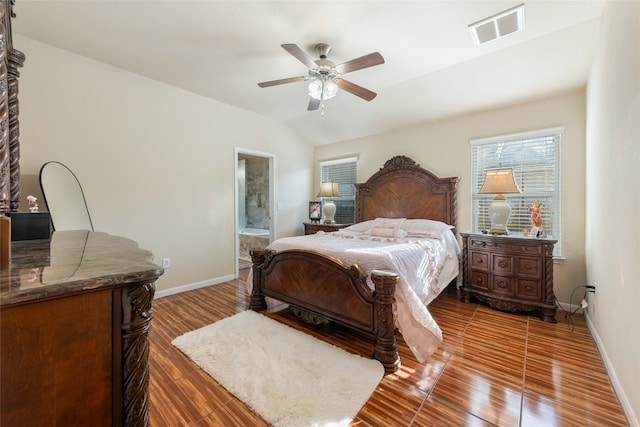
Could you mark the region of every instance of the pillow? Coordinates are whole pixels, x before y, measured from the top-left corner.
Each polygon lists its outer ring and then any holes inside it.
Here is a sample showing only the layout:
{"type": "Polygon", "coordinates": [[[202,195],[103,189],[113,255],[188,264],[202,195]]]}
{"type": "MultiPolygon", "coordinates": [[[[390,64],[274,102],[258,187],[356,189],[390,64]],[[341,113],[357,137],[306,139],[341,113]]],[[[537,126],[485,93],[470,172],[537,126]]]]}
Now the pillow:
{"type": "Polygon", "coordinates": [[[375,220],[369,220],[364,222],[356,223],[354,224],[344,228],[341,230],[345,230],[357,232],[368,232],[371,228],[374,221],[375,220]]]}
{"type": "Polygon", "coordinates": [[[407,219],[402,224],[401,229],[406,232],[408,237],[416,237],[439,238],[448,230],[454,229],[454,227],[443,222],[439,221],[424,219],[407,219]]]}
{"type": "Polygon", "coordinates": [[[380,228],[372,227],[367,234],[372,236],[387,237],[395,237],[402,238],[407,237],[407,233],[404,230],[400,229],[384,228],[380,228]]]}
{"type": "Polygon", "coordinates": [[[378,228],[385,229],[396,230],[400,229],[406,218],[376,218],[371,226],[371,229],[378,228]]]}

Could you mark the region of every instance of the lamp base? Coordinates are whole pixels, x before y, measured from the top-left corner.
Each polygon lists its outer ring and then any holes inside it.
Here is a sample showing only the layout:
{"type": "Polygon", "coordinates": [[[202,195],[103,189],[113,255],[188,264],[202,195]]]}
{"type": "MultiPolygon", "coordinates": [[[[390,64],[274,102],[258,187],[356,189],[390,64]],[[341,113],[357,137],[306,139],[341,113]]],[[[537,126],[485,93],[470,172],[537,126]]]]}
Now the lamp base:
{"type": "Polygon", "coordinates": [[[327,224],[335,224],[334,215],[335,217],[336,207],[332,200],[330,199],[329,199],[325,201],[323,208],[323,212],[325,219],[324,223],[327,224]]]}
{"type": "Polygon", "coordinates": [[[492,229],[494,228],[490,229],[489,234],[496,235],[508,235],[509,233],[507,229],[492,229]]]}
{"type": "Polygon", "coordinates": [[[511,213],[511,209],[504,196],[505,195],[498,194],[494,199],[488,210],[489,216],[491,223],[490,234],[499,235],[507,235],[508,234],[507,224],[511,213]]]}

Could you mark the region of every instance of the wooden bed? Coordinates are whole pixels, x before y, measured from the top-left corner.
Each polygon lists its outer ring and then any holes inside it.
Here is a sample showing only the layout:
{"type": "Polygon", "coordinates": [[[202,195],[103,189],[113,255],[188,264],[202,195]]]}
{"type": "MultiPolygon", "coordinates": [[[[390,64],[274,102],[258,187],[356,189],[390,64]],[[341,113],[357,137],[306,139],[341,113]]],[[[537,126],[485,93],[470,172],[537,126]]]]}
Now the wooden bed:
{"type": "MultiPolygon", "coordinates": [[[[374,344],[374,358],[382,363],[387,373],[397,370],[400,365],[393,314],[395,287],[399,279],[395,272],[375,270],[370,273],[376,290],[369,289],[364,271],[357,265],[347,265],[339,259],[308,250],[288,250],[277,252],[270,250],[255,250],[250,252],[252,257],[252,290],[250,308],[259,312],[267,308],[265,297],[270,297],[287,303],[299,312],[308,313],[308,317],[318,316],[354,329],[372,337],[374,344]]],[[[356,184],[356,223],[379,218],[433,219],[455,226],[457,218],[456,192],[458,177],[438,178],[406,156],[395,156],[386,162],[383,167],[362,184],[356,184]]]]}

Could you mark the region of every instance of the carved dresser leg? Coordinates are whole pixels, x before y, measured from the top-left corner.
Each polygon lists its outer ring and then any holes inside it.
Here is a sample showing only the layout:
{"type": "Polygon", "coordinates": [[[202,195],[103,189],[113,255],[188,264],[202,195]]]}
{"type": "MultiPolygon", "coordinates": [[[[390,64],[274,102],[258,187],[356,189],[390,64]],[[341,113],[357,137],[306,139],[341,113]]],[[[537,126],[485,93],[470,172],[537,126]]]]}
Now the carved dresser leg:
{"type": "Polygon", "coordinates": [[[122,324],[121,328],[122,340],[122,398],[123,426],[149,426],[149,407],[150,403],[148,390],[149,386],[149,341],[148,336],[153,316],[152,302],[155,291],[155,284],[153,282],[121,289],[122,324]]]}

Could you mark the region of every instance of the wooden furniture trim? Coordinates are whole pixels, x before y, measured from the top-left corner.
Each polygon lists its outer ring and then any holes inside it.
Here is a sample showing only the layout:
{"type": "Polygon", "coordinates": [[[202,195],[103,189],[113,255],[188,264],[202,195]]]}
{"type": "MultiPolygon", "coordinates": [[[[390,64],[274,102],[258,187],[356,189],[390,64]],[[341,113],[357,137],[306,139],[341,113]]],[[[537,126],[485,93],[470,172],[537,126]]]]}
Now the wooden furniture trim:
{"type": "MultiPolygon", "coordinates": [[[[382,363],[387,373],[397,370],[400,365],[396,339],[397,330],[393,318],[393,305],[395,301],[395,286],[399,279],[395,272],[374,271],[370,274],[375,287],[374,291],[368,288],[364,272],[356,265],[349,266],[336,258],[305,250],[269,251],[255,250],[251,252],[252,260],[253,287],[250,305],[251,310],[259,311],[267,309],[265,296],[273,297],[307,313],[303,316],[310,320],[316,316],[339,323],[374,337],[374,357],[382,363]]],[[[383,167],[363,184],[356,184],[356,195],[357,217],[359,221],[383,217],[423,218],[443,221],[455,226],[456,214],[456,190],[459,177],[440,179],[405,156],[396,156],[386,162],[383,167]]]]}
{"type": "Polygon", "coordinates": [[[387,161],[382,168],[373,175],[364,183],[356,184],[356,221],[361,222],[381,217],[393,218],[428,219],[441,221],[454,226],[457,224],[457,187],[460,177],[439,178],[431,172],[423,168],[413,160],[405,156],[395,156],[387,161]]]}
{"type": "Polygon", "coordinates": [[[314,234],[319,231],[330,232],[337,231],[350,225],[351,224],[332,224],[318,223],[306,222],[302,224],[304,225],[305,235],[314,234]]]}
{"type": "Polygon", "coordinates": [[[24,65],[25,55],[13,47],[12,37],[11,20],[15,15],[13,11],[15,0],[0,0],[1,25],[0,36],[0,146],[0,216],[8,211],[17,212],[19,207],[20,189],[19,181],[20,177],[20,165],[19,120],[18,83],[19,73],[18,69],[24,65]]]}

